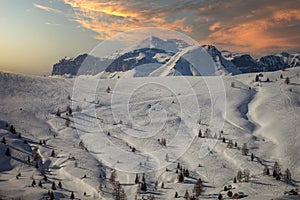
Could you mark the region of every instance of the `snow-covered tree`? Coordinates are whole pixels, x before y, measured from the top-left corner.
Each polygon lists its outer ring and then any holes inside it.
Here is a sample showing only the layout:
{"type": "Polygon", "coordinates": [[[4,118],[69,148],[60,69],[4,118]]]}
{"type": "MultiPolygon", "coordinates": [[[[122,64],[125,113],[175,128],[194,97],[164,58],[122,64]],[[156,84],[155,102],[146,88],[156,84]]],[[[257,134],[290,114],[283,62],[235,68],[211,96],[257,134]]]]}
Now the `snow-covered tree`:
{"type": "Polygon", "coordinates": [[[270,175],[269,169],[268,166],[265,166],[263,171],[263,175],[270,175]]]}
{"type": "Polygon", "coordinates": [[[180,183],[184,182],[184,176],[182,172],[180,170],[180,173],[178,175],[178,182],[180,183]]]}
{"type": "Polygon", "coordinates": [[[248,150],[247,145],[245,142],[242,148],[242,153],[243,155],[247,155],[248,154],[248,150]]]}
{"type": "Polygon", "coordinates": [[[237,174],[236,178],[240,183],[242,181],[243,175],[242,171],[240,169],[237,174]]]}
{"type": "Polygon", "coordinates": [[[190,196],[188,190],[186,190],[184,197],[184,199],[189,200],[190,198],[190,196]]]}
{"type": "Polygon", "coordinates": [[[289,183],[291,180],[291,173],[289,169],[287,168],[285,172],[285,179],[286,183],[289,183]]]}
{"type": "Polygon", "coordinates": [[[202,194],[203,189],[202,184],[202,180],[199,178],[195,184],[194,187],[193,192],[196,196],[196,197],[200,196],[201,192],[202,194]]]}

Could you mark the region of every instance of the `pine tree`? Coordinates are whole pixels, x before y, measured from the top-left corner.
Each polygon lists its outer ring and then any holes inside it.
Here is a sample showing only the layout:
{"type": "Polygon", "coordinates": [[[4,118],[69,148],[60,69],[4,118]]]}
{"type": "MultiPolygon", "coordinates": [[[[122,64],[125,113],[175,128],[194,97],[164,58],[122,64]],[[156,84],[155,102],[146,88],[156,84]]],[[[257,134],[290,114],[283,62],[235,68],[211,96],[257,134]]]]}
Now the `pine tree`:
{"type": "Polygon", "coordinates": [[[283,75],[281,73],[280,78],[283,79],[283,75]]]}
{"type": "Polygon", "coordinates": [[[50,200],[54,200],[54,194],[52,190],[50,193],[50,200]]]}
{"type": "Polygon", "coordinates": [[[236,177],[234,177],[233,182],[234,183],[236,183],[237,182],[236,177]]]}
{"type": "Polygon", "coordinates": [[[147,191],[147,186],[146,182],[142,182],[141,185],[141,190],[143,191],[147,191]]]}
{"type": "Polygon", "coordinates": [[[6,138],[4,136],[2,139],[2,143],[5,144],[6,144],[6,138]]]}
{"type": "Polygon", "coordinates": [[[16,134],[16,131],[14,126],[12,124],[10,127],[10,131],[12,134],[16,134]]]}
{"type": "Polygon", "coordinates": [[[200,137],[202,137],[202,132],[200,128],[199,130],[198,137],[202,138],[200,137]]]}
{"type": "Polygon", "coordinates": [[[259,82],[259,75],[256,75],[255,82],[259,82]]]}
{"type": "Polygon", "coordinates": [[[156,192],[158,185],[158,181],[156,181],[154,185],[154,189],[156,192]]]}
{"type": "Polygon", "coordinates": [[[180,163],[178,161],[177,168],[178,169],[180,169],[180,163]]]}
{"type": "Polygon", "coordinates": [[[55,153],[54,148],[51,153],[51,157],[55,157],[55,153]]]}
{"type": "Polygon", "coordinates": [[[250,178],[250,171],[248,169],[244,169],[244,173],[243,174],[245,182],[248,182],[250,178]]]}
{"type": "Polygon", "coordinates": [[[162,182],[161,187],[163,190],[164,188],[164,182],[162,182]]]}
{"type": "Polygon", "coordinates": [[[36,182],[34,178],[31,185],[32,185],[33,188],[36,184],[36,182]]]}
{"type": "Polygon", "coordinates": [[[242,148],[242,154],[246,156],[248,154],[248,150],[247,145],[245,142],[242,148]]]}
{"type": "Polygon", "coordinates": [[[67,117],[65,122],[65,126],[68,127],[70,126],[70,119],[71,118],[67,117]]]}
{"type": "Polygon", "coordinates": [[[116,178],[116,172],[117,171],[113,170],[110,177],[110,182],[113,183],[115,182],[116,178]]]}
{"type": "Polygon", "coordinates": [[[166,154],[165,159],[168,163],[169,162],[169,158],[168,154],[166,154]]]}
{"type": "Polygon", "coordinates": [[[190,196],[188,190],[186,190],[184,197],[186,200],[189,200],[190,196]]]}
{"type": "Polygon", "coordinates": [[[232,191],[228,191],[227,194],[227,196],[231,198],[233,194],[232,191]]]}
{"type": "Polygon", "coordinates": [[[193,192],[196,196],[196,197],[200,196],[200,195],[202,191],[202,180],[199,178],[195,184],[194,187],[193,192]]]}
{"type": "Polygon", "coordinates": [[[58,185],[60,189],[62,188],[62,184],[60,180],[58,184],[58,185]]]}
{"type": "Polygon", "coordinates": [[[234,145],[237,149],[238,146],[236,141],[234,145]]]}
{"type": "Polygon", "coordinates": [[[270,173],[268,167],[269,166],[265,166],[263,171],[263,175],[270,175],[270,173]]]}
{"type": "Polygon", "coordinates": [[[178,182],[180,183],[184,182],[184,176],[182,172],[180,172],[178,176],[178,182]]]}
{"type": "Polygon", "coordinates": [[[11,155],[10,149],[7,147],[5,154],[6,156],[10,157],[11,155]]]}
{"type": "Polygon", "coordinates": [[[243,174],[241,170],[239,170],[237,174],[237,177],[236,177],[239,182],[241,182],[243,177],[243,174]]]}
{"type": "Polygon", "coordinates": [[[145,182],[145,175],[143,174],[142,178],[142,182],[145,182]]]}
{"type": "Polygon", "coordinates": [[[290,84],[290,81],[289,77],[286,77],[285,82],[287,85],[290,84]]]}
{"type": "Polygon", "coordinates": [[[52,184],[52,188],[51,186],[52,190],[56,190],[56,185],[54,181],[52,184]]]}
{"type": "Polygon", "coordinates": [[[278,164],[277,160],[274,164],[273,171],[273,176],[276,177],[277,177],[277,176],[280,172],[281,170],[279,166],[279,162],[278,164]]]}
{"type": "Polygon", "coordinates": [[[175,196],[173,197],[178,198],[178,194],[179,193],[175,192],[175,196]]]}
{"type": "Polygon", "coordinates": [[[220,193],[218,197],[218,200],[221,200],[223,197],[221,193],[220,193]]]}
{"type": "Polygon", "coordinates": [[[60,117],[61,116],[61,112],[60,109],[57,109],[56,116],[60,117]]]}
{"type": "Polygon", "coordinates": [[[136,174],[135,183],[136,184],[140,183],[139,182],[139,178],[138,174],[136,174]]]}
{"type": "Polygon", "coordinates": [[[286,183],[289,183],[291,179],[291,173],[289,169],[287,168],[285,172],[285,179],[286,183]]]}
{"type": "Polygon", "coordinates": [[[251,153],[251,161],[255,160],[254,159],[254,155],[255,154],[251,153]]]}
{"type": "Polygon", "coordinates": [[[108,89],[107,87],[106,91],[108,93],[112,92],[111,91],[110,87],[108,85],[108,89]]]}
{"type": "Polygon", "coordinates": [[[70,197],[71,199],[75,199],[75,197],[74,192],[71,192],[71,196],[70,197]]]}

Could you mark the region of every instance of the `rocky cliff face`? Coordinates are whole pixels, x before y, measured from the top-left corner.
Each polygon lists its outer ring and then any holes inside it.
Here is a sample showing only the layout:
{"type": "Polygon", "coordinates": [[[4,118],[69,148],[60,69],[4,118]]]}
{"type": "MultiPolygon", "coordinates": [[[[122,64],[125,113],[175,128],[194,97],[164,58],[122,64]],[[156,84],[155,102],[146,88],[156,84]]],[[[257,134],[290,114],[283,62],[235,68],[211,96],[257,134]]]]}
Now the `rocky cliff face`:
{"type": "MultiPolygon", "coordinates": [[[[190,72],[192,66],[183,58],[175,58],[176,53],[188,47],[186,43],[180,42],[177,40],[172,40],[164,41],[156,37],[152,37],[142,42],[141,48],[130,51],[112,58],[99,58],[86,54],[80,55],[74,59],[69,59],[65,58],[56,63],[53,67],[52,75],[58,75],[69,74],[74,76],[83,74],[90,75],[94,75],[104,71],[108,73],[123,72],[134,69],[139,66],[147,64],[152,67],[157,64],[166,67],[170,60],[176,60],[176,63],[172,63],[173,70],[183,75],[195,75],[195,73],[190,72]]],[[[203,47],[212,58],[215,63],[217,70],[222,74],[230,74],[234,75],[244,73],[271,71],[279,70],[285,68],[300,66],[300,54],[290,54],[285,52],[275,55],[270,55],[264,56],[257,60],[251,57],[251,55],[245,54],[246,55],[235,54],[228,51],[224,51],[220,52],[215,46],[209,45],[204,45],[203,47]]]]}

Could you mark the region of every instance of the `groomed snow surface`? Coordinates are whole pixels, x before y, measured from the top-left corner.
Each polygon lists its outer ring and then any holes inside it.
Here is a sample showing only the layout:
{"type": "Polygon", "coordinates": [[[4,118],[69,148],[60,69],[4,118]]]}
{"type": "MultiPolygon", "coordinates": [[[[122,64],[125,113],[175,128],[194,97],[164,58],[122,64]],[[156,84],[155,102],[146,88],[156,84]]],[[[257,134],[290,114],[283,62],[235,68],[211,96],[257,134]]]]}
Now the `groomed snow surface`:
{"type": "MultiPolygon", "coordinates": [[[[144,171],[148,192],[140,192],[138,198],[152,194],[157,199],[174,199],[175,192],[179,193],[177,199],[182,199],[187,189],[191,195],[197,178],[202,178],[204,191],[198,199],[216,199],[221,192],[224,199],[230,199],[223,190],[225,185],[233,185],[233,193],[242,192],[247,196],[242,199],[259,199],[263,200],[278,199],[300,199],[300,196],[287,196],[283,192],[298,188],[300,177],[300,107],[300,67],[282,71],[263,73],[259,83],[254,81],[257,74],[247,74],[223,77],[226,96],[226,113],[222,111],[210,98],[210,94],[206,83],[212,83],[215,77],[183,77],[191,85],[189,89],[181,82],[182,77],[127,78],[121,90],[113,90],[121,81],[117,79],[99,80],[96,91],[88,87],[83,87],[85,92],[78,96],[75,89],[73,98],[73,87],[75,80],[56,77],[39,77],[0,73],[0,86],[1,90],[0,113],[0,199],[49,199],[48,190],[52,191],[51,186],[54,181],[57,189],[53,191],[55,199],[69,199],[72,191],[77,199],[114,199],[112,194],[113,186],[109,180],[113,169],[117,169],[116,175],[129,200],[135,199],[139,185],[134,183],[137,171],[141,181],[144,171]],[[215,138],[198,138],[199,128],[204,136],[205,129],[210,129],[212,137],[216,135],[226,138],[226,143],[219,140],[209,149],[209,153],[203,157],[201,149],[215,138]],[[271,176],[263,176],[263,169],[268,166],[271,173],[275,161],[278,161],[282,174],[280,182],[271,176]],[[250,181],[233,183],[233,179],[239,170],[250,169],[250,181]],[[187,168],[190,174],[182,183],[178,183],[176,171],[178,161],[183,168],[187,168]],[[238,148],[226,148],[229,140],[236,142],[240,148],[246,143],[249,150],[248,156],[244,156],[238,148]],[[210,121],[213,110],[218,119],[224,120],[224,127],[216,131],[210,121]],[[291,171],[292,179],[288,185],[284,180],[284,173],[287,167],[291,171]],[[131,118],[123,117],[123,113],[118,113],[118,108],[128,108],[131,118]],[[131,94],[128,102],[118,98],[112,101],[114,95],[125,96],[131,94]],[[135,91],[131,91],[130,83],[141,85],[135,91]],[[67,105],[73,107],[72,116],[67,115],[67,105]],[[157,140],[162,138],[166,138],[166,146],[161,145],[157,140]],[[12,124],[18,133],[12,134],[9,130],[12,124]],[[11,153],[11,157],[4,155],[8,147],[11,153]],[[290,84],[285,83],[286,76],[290,78],[290,84]],[[61,116],[55,116],[58,108],[61,112],[61,116]],[[166,87],[168,83],[177,90],[166,87]],[[39,154],[34,162],[35,151],[39,154]],[[251,161],[251,152],[256,157],[251,161]],[[63,188],[57,187],[60,180],[63,188]],[[153,188],[157,180],[157,191],[153,188]],[[47,180],[45,180],[41,172],[45,173],[47,180]],[[6,144],[2,143],[3,136],[6,140],[6,144]],[[76,110],[76,105],[80,105],[80,110],[76,110]],[[32,186],[33,178],[37,185],[32,186]],[[37,186],[40,180],[43,187],[37,186]],[[56,154],[51,157],[52,149],[56,154]],[[150,124],[149,129],[142,128],[150,124]],[[71,120],[67,127],[66,120],[71,120]],[[180,132],[182,127],[187,132],[180,132]],[[160,188],[163,181],[165,188],[160,188]],[[165,152],[169,152],[167,160],[165,152]],[[133,146],[137,151],[132,152],[133,146]],[[107,92],[108,86],[112,90],[107,92]],[[268,77],[271,82],[266,82],[268,77]],[[191,88],[195,93],[190,93],[191,88]],[[79,145],[82,140],[84,145],[79,145]],[[282,73],[283,79],[279,78],[282,73]],[[72,99],[68,99],[69,94],[72,99]],[[197,102],[192,101],[196,98],[197,102]]],[[[88,80],[92,77],[80,77],[81,81],[88,80]]]]}

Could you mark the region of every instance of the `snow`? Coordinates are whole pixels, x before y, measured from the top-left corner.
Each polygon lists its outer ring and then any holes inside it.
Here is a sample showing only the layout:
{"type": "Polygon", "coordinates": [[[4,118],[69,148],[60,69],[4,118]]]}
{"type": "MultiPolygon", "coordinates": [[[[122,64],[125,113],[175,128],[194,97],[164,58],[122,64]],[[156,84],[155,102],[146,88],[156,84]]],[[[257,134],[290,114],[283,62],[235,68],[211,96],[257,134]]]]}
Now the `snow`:
{"type": "Polygon", "coordinates": [[[0,140],[4,135],[8,144],[0,143],[0,198],[44,199],[54,180],[57,185],[60,180],[64,188],[53,191],[56,199],[69,199],[73,190],[76,198],[85,199],[112,199],[112,186],[108,180],[113,168],[117,170],[117,177],[125,191],[128,199],[134,199],[138,187],[134,182],[136,172],[140,173],[140,180],[144,171],[148,188],[157,199],[173,199],[176,191],[179,195],[181,200],[187,188],[192,193],[193,185],[199,177],[204,181],[204,190],[199,199],[216,199],[219,193],[223,194],[224,199],[229,199],[223,190],[224,186],[229,184],[233,186],[232,192],[243,192],[248,196],[243,199],[294,199],[290,196],[285,196],[284,192],[296,187],[300,178],[300,138],[299,134],[300,106],[300,68],[293,68],[285,71],[265,72],[259,84],[254,81],[256,74],[245,74],[234,76],[163,77],[167,70],[161,73],[162,77],[141,77],[158,66],[152,65],[139,67],[129,71],[127,76],[119,79],[98,79],[92,76],[81,76],[75,79],[59,77],[40,77],[0,73],[1,98],[0,103],[0,140]],[[213,136],[223,130],[227,143],[230,138],[240,147],[246,142],[249,149],[249,155],[245,156],[235,148],[227,148],[227,144],[213,138],[197,138],[199,128],[204,133],[206,128],[210,128],[213,136]],[[279,162],[282,172],[288,167],[292,174],[292,184],[287,184],[283,181],[277,181],[271,176],[263,176],[262,172],[266,164],[271,169],[275,161],[279,162]],[[33,148],[38,148],[48,179],[44,181],[39,169],[34,168],[35,162],[27,163],[27,157],[32,155],[33,148]],[[189,169],[190,177],[185,179],[185,183],[178,183],[176,169],[178,161],[184,167],[189,169]],[[233,183],[238,170],[250,169],[251,178],[248,183],[243,182],[233,183]],[[65,127],[67,105],[74,107],[70,127],[65,127]],[[11,124],[22,134],[22,138],[9,132],[6,123],[11,124]],[[43,187],[31,187],[32,177],[38,182],[42,179],[43,187]],[[4,155],[7,146],[12,150],[12,156],[8,157],[4,155]],[[162,146],[156,139],[166,138],[167,146],[162,146]],[[83,150],[78,146],[81,139],[89,151],[83,150]],[[290,78],[291,83],[287,86],[281,76],[290,78]],[[62,117],[54,116],[59,107],[62,112],[62,117]],[[152,191],[155,181],[158,181],[158,191],[152,191]],[[82,112],[76,112],[77,104],[82,108],[82,112]],[[39,140],[46,140],[46,145],[40,145],[39,140]],[[57,153],[55,157],[50,156],[52,149],[57,153]],[[254,161],[250,161],[250,153],[255,155],[254,161]],[[137,152],[132,152],[129,146],[135,147],[137,152]],[[166,189],[159,188],[163,181],[166,189]],[[16,180],[17,173],[21,171],[21,176],[16,180]],[[111,93],[106,92],[107,87],[111,87],[111,93]],[[66,99],[69,94],[73,100],[66,99]],[[264,82],[268,77],[271,82],[264,82]],[[165,159],[167,153],[170,161],[165,159]]]}

